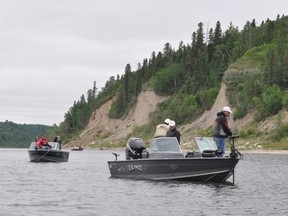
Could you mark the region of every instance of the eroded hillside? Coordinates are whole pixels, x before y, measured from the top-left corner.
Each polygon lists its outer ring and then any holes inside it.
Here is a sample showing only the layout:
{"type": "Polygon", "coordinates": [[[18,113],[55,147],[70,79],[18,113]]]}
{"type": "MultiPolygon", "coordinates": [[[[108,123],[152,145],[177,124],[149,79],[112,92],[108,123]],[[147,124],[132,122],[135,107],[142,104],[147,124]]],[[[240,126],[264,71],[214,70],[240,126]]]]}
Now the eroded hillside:
{"type": "MultiPolygon", "coordinates": [[[[149,121],[149,114],[154,111],[158,103],[162,102],[164,100],[168,97],[162,97],[158,96],[152,91],[144,91],[138,97],[136,105],[131,109],[127,118],[123,119],[112,119],[108,117],[108,112],[111,106],[113,99],[109,101],[102,106],[93,113],[90,119],[89,123],[83,132],[74,140],[67,144],[68,146],[72,146],[77,144],[82,145],[87,145],[91,144],[100,137],[103,137],[103,141],[107,142],[112,143],[116,140],[125,138],[132,132],[134,128],[143,125],[147,124],[149,121]]],[[[197,130],[200,128],[205,128],[209,126],[213,125],[216,114],[218,112],[225,106],[228,104],[227,99],[225,93],[226,88],[223,83],[214,105],[212,109],[206,112],[195,121],[191,122],[190,124],[177,126],[182,134],[182,139],[181,143],[185,143],[190,141],[192,132],[193,130],[197,130]]],[[[229,119],[231,127],[235,127],[231,117],[231,119],[229,119]]],[[[236,124],[239,126],[245,124],[245,120],[240,124],[236,124]]]]}
{"type": "Polygon", "coordinates": [[[112,119],[108,117],[108,112],[111,106],[113,99],[107,102],[94,112],[91,117],[89,123],[83,132],[74,140],[68,143],[67,146],[81,145],[85,146],[91,144],[100,137],[105,142],[113,143],[116,140],[125,138],[128,134],[132,132],[134,128],[143,125],[147,124],[149,121],[149,116],[150,112],[155,111],[156,105],[166,99],[168,98],[166,97],[157,96],[153,91],[143,91],[139,96],[136,103],[132,108],[129,113],[127,118],[123,119],[112,119]]]}
{"type": "MultiPolygon", "coordinates": [[[[124,119],[112,119],[108,117],[108,112],[114,99],[107,102],[93,113],[87,126],[77,138],[65,145],[67,146],[82,145],[87,146],[101,140],[101,142],[109,143],[112,145],[120,139],[124,139],[132,132],[135,127],[141,126],[149,123],[149,114],[155,110],[157,104],[167,99],[167,97],[158,96],[152,91],[143,91],[139,96],[135,105],[130,111],[128,117],[124,119]]],[[[217,112],[221,111],[224,106],[229,105],[226,95],[226,87],[223,82],[214,104],[211,110],[204,112],[196,121],[192,121],[188,124],[178,126],[178,128],[181,132],[182,135],[181,140],[181,145],[189,144],[199,129],[206,129],[209,127],[213,126],[216,115],[217,112]]],[[[248,114],[243,119],[235,121],[231,118],[227,119],[232,130],[235,132],[239,131],[249,123],[250,123],[253,117],[252,114],[248,114]]],[[[279,120],[275,117],[271,117],[258,125],[257,130],[267,133],[277,127],[279,120]]],[[[281,122],[288,122],[288,112],[282,112],[281,122]]],[[[253,142],[260,142],[258,140],[253,142]]]]}

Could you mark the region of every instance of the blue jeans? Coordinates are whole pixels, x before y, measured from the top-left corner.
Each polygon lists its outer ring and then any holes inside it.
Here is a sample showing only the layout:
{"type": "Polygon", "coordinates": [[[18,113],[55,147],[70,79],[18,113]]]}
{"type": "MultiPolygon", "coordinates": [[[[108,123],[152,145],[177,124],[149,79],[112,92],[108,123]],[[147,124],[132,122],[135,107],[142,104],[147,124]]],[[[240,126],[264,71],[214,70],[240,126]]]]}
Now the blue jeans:
{"type": "Polygon", "coordinates": [[[223,138],[215,137],[215,140],[218,150],[222,152],[223,153],[219,156],[224,157],[225,153],[225,139],[227,138],[223,138]]]}

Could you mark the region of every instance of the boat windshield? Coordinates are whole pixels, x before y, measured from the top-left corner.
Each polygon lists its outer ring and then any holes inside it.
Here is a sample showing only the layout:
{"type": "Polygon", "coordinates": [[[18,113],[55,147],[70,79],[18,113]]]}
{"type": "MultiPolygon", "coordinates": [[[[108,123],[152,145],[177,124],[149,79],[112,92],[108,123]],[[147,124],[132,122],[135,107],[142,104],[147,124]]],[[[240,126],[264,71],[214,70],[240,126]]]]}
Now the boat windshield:
{"type": "Polygon", "coordinates": [[[155,152],[159,153],[160,152],[169,152],[178,153],[182,153],[181,149],[177,140],[176,137],[160,137],[158,138],[152,139],[150,143],[150,149],[151,153],[155,152]]]}
{"type": "Polygon", "coordinates": [[[53,147],[50,149],[59,150],[60,148],[59,143],[55,142],[49,142],[49,144],[53,147]]]}
{"type": "Polygon", "coordinates": [[[213,138],[214,137],[195,137],[196,142],[201,153],[205,150],[217,150],[217,146],[213,138]]]}

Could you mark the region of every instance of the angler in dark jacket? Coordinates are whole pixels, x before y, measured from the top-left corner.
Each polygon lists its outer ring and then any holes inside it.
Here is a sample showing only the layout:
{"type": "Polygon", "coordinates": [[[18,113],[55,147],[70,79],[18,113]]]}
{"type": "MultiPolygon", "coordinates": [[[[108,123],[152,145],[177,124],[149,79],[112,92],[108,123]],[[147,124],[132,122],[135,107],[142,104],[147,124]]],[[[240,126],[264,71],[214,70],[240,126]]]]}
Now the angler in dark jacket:
{"type": "Polygon", "coordinates": [[[166,134],[166,137],[176,137],[179,145],[180,145],[180,141],[181,133],[176,129],[176,125],[175,121],[171,120],[169,124],[169,129],[166,134]]]}
{"type": "Polygon", "coordinates": [[[225,106],[222,111],[218,112],[217,114],[217,118],[215,119],[214,134],[215,135],[213,135],[217,145],[218,151],[220,152],[220,156],[224,157],[225,153],[225,140],[228,136],[232,136],[232,133],[228,125],[227,117],[229,117],[232,112],[230,107],[226,106],[225,106]]]}

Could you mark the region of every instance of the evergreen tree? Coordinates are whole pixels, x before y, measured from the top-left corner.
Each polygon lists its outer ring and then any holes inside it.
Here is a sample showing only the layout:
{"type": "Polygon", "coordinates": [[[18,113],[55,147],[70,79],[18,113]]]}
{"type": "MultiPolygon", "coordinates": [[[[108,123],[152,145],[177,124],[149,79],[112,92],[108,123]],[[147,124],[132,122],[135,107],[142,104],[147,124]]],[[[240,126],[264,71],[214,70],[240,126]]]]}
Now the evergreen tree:
{"type": "Polygon", "coordinates": [[[198,29],[196,35],[196,39],[195,58],[194,71],[195,89],[196,91],[202,89],[200,88],[204,87],[207,73],[207,56],[206,47],[204,43],[204,37],[203,28],[203,24],[201,23],[198,24],[198,29]]]}
{"type": "Polygon", "coordinates": [[[129,101],[130,84],[131,68],[130,64],[127,64],[125,69],[124,82],[124,90],[123,101],[124,107],[128,107],[129,101]]]}
{"type": "Polygon", "coordinates": [[[172,64],[173,60],[173,54],[174,52],[171,45],[169,45],[171,44],[167,42],[164,47],[163,52],[163,56],[165,68],[169,67],[172,64]]]}
{"type": "Polygon", "coordinates": [[[221,25],[219,21],[217,21],[214,33],[213,42],[214,46],[220,45],[222,42],[222,36],[223,38],[222,32],[221,25]]]}
{"type": "Polygon", "coordinates": [[[281,62],[280,71],[281,69],[281,76],[282,80],[281,78],[282,83],[281,86],[285,89],[287,90],[288,88],[288,49],[286,48],[284,52],[283,59],[281,62]]]}
{"type": "Polygon", "coordinates": [[[269,43],[271,43],[273,38],[274,38],[275,25],[273,21],[271,21],[268,19],[267,18],[266,25],[267,25],[264,33],[264,42],[269,43]]]}
{"type": "Polygon", "coordinates": [[[212,59],[215,48],[214,39],[214,32],[212,27],[209,32],[208,39],[207,51],[208,59],[209,62],[212,62],[213,58],[212,59]]]}

